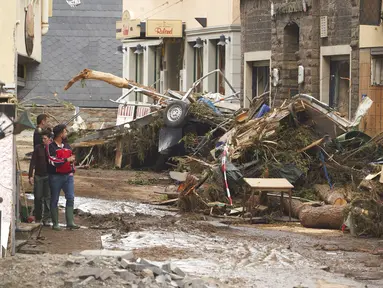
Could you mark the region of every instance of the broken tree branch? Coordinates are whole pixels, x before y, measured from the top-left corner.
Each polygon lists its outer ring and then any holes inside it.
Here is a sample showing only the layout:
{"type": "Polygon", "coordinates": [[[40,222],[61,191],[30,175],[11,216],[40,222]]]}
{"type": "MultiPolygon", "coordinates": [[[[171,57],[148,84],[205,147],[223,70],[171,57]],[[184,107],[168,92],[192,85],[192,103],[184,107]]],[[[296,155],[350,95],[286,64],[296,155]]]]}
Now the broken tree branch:
{"type": "Polygon", "coordinates": [[[164,98],[172,98],[158,93],[153,89],[149,87],[144,86],[138,83],[116,76],[112,74],[88,69],[85,69],[79,73],[79,74],[72,78],[64,88],[64,90],[68,90],[77,82],[83,80],[97,80],[102,81],[119,88],[124,88],[131,89],[133,88],[137,90],[137,92],[141,93],[155,100],[160,102],[164,102],[164,98]]]}

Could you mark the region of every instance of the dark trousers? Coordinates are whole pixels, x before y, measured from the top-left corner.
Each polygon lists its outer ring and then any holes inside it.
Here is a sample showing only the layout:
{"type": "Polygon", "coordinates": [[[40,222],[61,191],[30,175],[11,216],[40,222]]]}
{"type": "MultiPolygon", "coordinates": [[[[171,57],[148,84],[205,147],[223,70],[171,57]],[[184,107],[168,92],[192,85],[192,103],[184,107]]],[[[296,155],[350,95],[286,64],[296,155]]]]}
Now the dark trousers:
{"type": "Polygon", "coordinates": [[[36,222],[40,222],[41,220],[46,221],[50,218],[50,189],[49,185],[48,176],[41,176],[35,175],[34,178],[34,206],[36,222]]]}
{"type": "Polygon", "coordinates": [[[58,203],[61,190],[63,190],[66,200],[66,206],[69,207],[73,207],[74,205],[74,179],[73,175],[67,174],[50,174],[49,177],[49,184],[51,192],[51,205],[52,209],[58,207],[58,203]]]}

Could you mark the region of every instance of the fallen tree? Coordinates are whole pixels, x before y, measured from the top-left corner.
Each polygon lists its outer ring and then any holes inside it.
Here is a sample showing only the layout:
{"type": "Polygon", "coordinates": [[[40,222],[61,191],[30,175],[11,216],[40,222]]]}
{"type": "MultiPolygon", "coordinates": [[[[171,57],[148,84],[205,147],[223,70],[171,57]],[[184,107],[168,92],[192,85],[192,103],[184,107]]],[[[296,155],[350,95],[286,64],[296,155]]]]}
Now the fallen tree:
{"type": "MultiPolygon", "coordinates": [[[[317,206],[319,202],[309,203],[304,203],[298,200],[293,199],[292,202],[292,217],[299,219],[302,225],[307,228],[332,229],[340,229],[344,221],[344,212],[347,206],[337,206],[329,205],[317,206]]],[[[288,214],[289,210],[289,199],[284,199],[283,203],[283,207],[286,214],[288,214]]]]}
{"type": "Polygon", "coordinates": [[[84,70],[70,80],[64,88],[64,90],[70,89],[76,82],[84,80],[97,80],[102,81],[119,88],[133,89],[138,88],[139,92],[151,98],[160,102],[164,102],[164,95],[159,94],[155,90],[132,81],[117,76],[112,74],[88,69],[84,69],[84,70]]]}
{"type": "Polygon", "coordinates": [[[314,185],[314,189],[317,191],[318,195],[320,198],[322,200],[327,204],[338,206],[342,206],[347,204],[347,200],[345,198],[346,193],[346,189],[344,188],[338,188],[330,189],[328,185],[326,184],[327,185],[316,184],[318,185],[314,185]]]}
{"type": "Polygon", "coordinates": [[[314,207],[306,205],[300,210],[299,216],[299,220],[301,221],[302,226],[309,228],[335,229],[340,229],[344,221],[344,210],[346,206],[340,206],[326,205],[318,207],[314,207]]]}
{"type": "MultiPolygon", "coordinates": [[[[164,103],[166,99],[175,99],[173,98],[159,93],[154,89],[124,78],[119,77],[110,73],[100,72],[102,71],[96,71],[88,69],[84,69],[84,70],[70,80],[64,88],[64,90],[70,89],[76,82],[86,80],[97,80],[102,81],[119,88],[123,88],[130,89],[133,91],[141,93],[161,103],[164,103]]],[[[191,103],[195,102],[195,99],[189,95],[187,98],[191,103]]]]}

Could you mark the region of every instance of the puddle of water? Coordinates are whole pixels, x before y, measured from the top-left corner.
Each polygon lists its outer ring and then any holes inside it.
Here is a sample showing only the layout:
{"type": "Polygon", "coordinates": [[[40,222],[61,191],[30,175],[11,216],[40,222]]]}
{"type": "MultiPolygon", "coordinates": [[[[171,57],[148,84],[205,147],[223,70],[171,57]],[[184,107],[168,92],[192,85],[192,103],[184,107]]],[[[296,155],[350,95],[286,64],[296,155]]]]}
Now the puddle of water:
{"type": "MultiPolygon", "coordinates": [[[[118,213],[131,215],[135,215],[136,213],[158,217],[162,217],[168,215],[175,215],[176,213],[168,211],[158,210],[157,211],[156,206],[152,205],[126,201],[113,201],[91,198],[79,197],[75,197],[75,208],[80,210],[86,213],[90,213],[94,215],[104,215],[112,213],[118,213]]],[[[65,206],[66,201],[64,196],[59,196],[59,206],[65,206]]],[[[33,194],[26,194],[27,199],[31,200],[35,199],[33,194]]]]}
{"type": "MultiPolygon", "coordinates": [[[[155,209],[155,206],[151,205],[133,202],[123,201],[112,201],[99,199],[79,197],[75,197],[75,208],[87,213],[90,213],[94,215],[104,215],[112,213],[119,213],[131,215],[135,215],[137,213],[141,214],[154,216],[158,217],[162,217],[166,215],[175,215],[175,213],[166,211],[159,210],[155,209]]],[[[59,206],[65,206],[65,197],[60,196],[59,201],[59,206]]]]}
{"type": "MultiPolygon", "coordinates": [[[[338,287],[364,287],[364,285],[338,275],[329,273],[319,269],[320,264],[305,258],[301,255],[272,242],[258,242],[241,239],[235,240],[203,234],[198,235],[180,231],[171,232],[161,231],[142,231],[129,233],[116,240],[111,234],[102,236],[102,244],[104,249],[116,249],[127,250],[151,248],[164,245],[168,248],[184,249],[186,253],[177,258],[169,259],[170,262],[190,275],[213,281],[227,282],[228,287],[260,287],[264,288],[271,287],[292,287],[301,285],[305,287],[329,287],[323,283],[343,285],[338,287]]],[[[165,262],[152,261],[155,265],[160,265],[165,262]]]]}

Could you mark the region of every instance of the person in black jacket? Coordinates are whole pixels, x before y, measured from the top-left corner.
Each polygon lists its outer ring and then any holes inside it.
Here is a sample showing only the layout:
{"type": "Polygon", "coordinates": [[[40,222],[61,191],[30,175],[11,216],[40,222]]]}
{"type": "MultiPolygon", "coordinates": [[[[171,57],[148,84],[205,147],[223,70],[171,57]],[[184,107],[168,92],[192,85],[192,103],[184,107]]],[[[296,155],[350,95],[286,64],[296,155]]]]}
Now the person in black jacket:
{"type": "Polygon", "coordinates": [[[50,192],[48,180],[47,164],[46,149],[46,145],[49,145],[50,141],[51,131],[45,130],[40,133],[40,137],[42,138],[42,144],[38,144],[34,149],[31,160],[29,170],[29,183],[33,186],[35,219],[36,223],[42,221],[44,226],[50,226],[50,192]],[[34,170],[34,176],[32,175],[34,170]]]}
{"type": "Polygon", "coordinates": [[[36,128],[34,132],[33,139],[33,147],[34,149],[37,145],[42,144],[41,132],[45,129],[47,128],[47,120],[48,116],[45,114],[41,114],[37,116],[37,124],[36,128]]]}
{"type": "Polygon", "coordinates": [[[74,224],[74,216],[73,212],[74,208],[74,179],[75,165],[74,167],[75,158],[69,145],[65,140],[67,137],[66,125],[61,124],[54,127],[53,131],[54,135],[54,139],[49,145],[47,149],[48,165],[49,184],[51,192],[51,214],[54,230],[60,230],[58,220],[58,201],[61,190],[63,190],[65,195],[66,201],[65,213],[67,226],[68,229],[79,229],[80,227],[74,224]]]}

